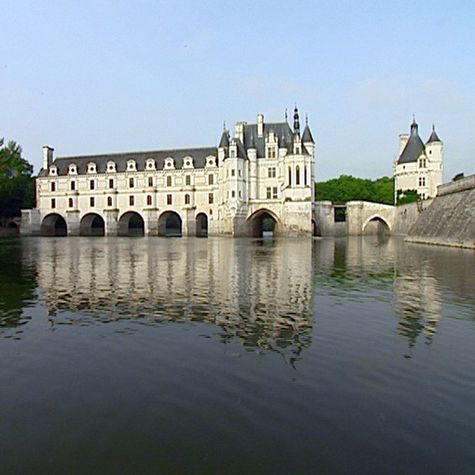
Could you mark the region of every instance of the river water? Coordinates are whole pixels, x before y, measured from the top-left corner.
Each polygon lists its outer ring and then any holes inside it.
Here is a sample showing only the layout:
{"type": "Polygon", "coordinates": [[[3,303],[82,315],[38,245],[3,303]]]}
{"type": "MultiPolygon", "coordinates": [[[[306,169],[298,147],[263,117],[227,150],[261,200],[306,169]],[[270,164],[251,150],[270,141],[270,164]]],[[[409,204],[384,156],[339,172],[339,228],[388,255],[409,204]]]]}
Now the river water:
{"type": "Polygon", "coordinates": [[[193,238],[31,238],[0,240],[0,473],[204,473],[474,473],[475,463],[475,252],[407,244],[401,240],[370,237],[332,240],[193,238]]]}

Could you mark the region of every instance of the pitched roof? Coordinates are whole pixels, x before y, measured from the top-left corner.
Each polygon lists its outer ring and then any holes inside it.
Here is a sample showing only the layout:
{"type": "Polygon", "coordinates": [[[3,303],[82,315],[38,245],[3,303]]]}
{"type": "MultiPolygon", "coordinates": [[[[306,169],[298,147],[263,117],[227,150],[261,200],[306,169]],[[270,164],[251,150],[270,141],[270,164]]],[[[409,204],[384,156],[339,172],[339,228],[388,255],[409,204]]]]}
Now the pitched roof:
{"type": "Polygon", "coordinates": [[[411,125],[411,133],[407,143],[400,156],[397,162],[399,164],[408,163],[416,161],[424,150],[425,150],[425,146],[418,134],[418,126],[414,119],[411,125]]]}
{"type": "Polygon", "coordinates": [[[437,134],[435,130],[435,126],[432,127],[432,132],[427,142],[427,143],[436,142],[441,142],[441,141],[437,134]]]}
{"type": "Polygon", "coordinates": [[[306,125],[302,136],[302,140],[304,143],[307,142],[315,143],[313,138],[312,134],[308,125],[306,125]]]}
{"type": "Polygon", "coordinates": [[[220,148],[224,148],[229,146],[229,133],[227,130],[223,130],[223,131],[220,142],[218,147],[220,148]]]}
{"type": "Polygon", "coordinates": [[[271,131],[273,131],[278,140],[279,147],[287,148],[287,150],[291,150],[292,144],[292,132],[288,123],[286,122],[282,122],[280,123],[264,123],[263,128],[264,126],[262,137],[259,137],[257,131],[257,124],[246,124],[244,127],[244,146],[246,150],[250,148],[257,148],[257,157],[265,157],[265,136],[271,131]]]}
{"type": "MultiPolygon", "coordinates": [[[[97,173],[105,173],[107,162],[111,161],[115,162],[117,172],[125,172],[127,161],[131,159],[135,160],[137,169],[140,171],[145,170],[145,163],[147,159],[154,159],[156,164],[156,169],[163,169],[165,159],[171,156],[175,161],[175,168],[183,168],[183,159],[188,156],[193,157],[193,164],[195,168],[204,168],[206,164],[206,157],[211,156],[217,157],[217,147],[208,147],[204,148],[177,149],[153,151],[108,154],[65,157],[58,157],[52,163],[57,167],[58,175],[67,175],[69,165],[73,163],[77,165],[78,174],[85,174],[87,170],[87,166],[91,161],[96,164],[97,173]]],[[[44,169],[41,174],[45,174],[44,169]]]]}

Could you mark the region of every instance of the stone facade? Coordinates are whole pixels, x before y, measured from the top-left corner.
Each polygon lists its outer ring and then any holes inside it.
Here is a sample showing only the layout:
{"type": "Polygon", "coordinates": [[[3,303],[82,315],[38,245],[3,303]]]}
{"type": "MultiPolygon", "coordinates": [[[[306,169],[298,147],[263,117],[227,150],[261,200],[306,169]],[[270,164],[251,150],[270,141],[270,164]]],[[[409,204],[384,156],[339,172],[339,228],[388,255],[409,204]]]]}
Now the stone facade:
{"type": "Polygon", "coordinates": [[[416,191],[423,200],[435,197],[437,193],[437,187],[443,183],[443,142],[439,139],[434,127],[430,136],[425,145],[421,140],[418,133],[418,125],[414,120],[411,126],[411,130],[410,135],[406,134],[399,135],[400,141],[399,157],[394,161],[395,194],[395,202],[397,202],[397,197],[407,191],[412,190],[416,191]]]}
{"type": "Polygon", "coordinates": [[[263,114],[258,114],[256,124],[236,123],[233,137],[224,129],[218,147],[55,158],[51,147],[43,147],[43,168],[36,182],[37,208],[23,213],[22,234],[65,235],[126,235],[131,234],[160,235],[205,235],[260,236],[264,231],[272,229],[275,236],[312,235],[313,222],[315,145],[308,123],[301,135],[299,113],[295,107],[293,129],[287,122],[265,123],[263,114]]]}

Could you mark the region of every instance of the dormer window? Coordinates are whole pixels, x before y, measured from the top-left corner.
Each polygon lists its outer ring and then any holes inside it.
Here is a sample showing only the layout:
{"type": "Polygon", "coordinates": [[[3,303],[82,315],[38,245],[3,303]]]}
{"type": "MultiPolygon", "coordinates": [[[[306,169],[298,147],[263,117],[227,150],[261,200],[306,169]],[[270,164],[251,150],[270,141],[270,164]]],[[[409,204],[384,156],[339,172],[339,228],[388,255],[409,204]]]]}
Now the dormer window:
{"type": "Polygon", "coordinates": [[[423,158],[419,160],[419,167],[422,168],[426,168],[426,160],[427,159],[423,158]]]}
{"type": "Polygon", "coordinates": [[[127,171],[136,171],[136,164],[135,160],[131,159],[127,161],[127,171]]]}
{"type": "Polygon", "coordinates": [[[70,164],[68,168],[68,174],[73,175],[77,174],[77,168],[76,164],[70,164]]]}
{"type": "Polygon", "coordinates": [[[146,169],[149,170],[154,170],[156,169],[155,160],[153,159],[147,159],[146,164],[146,169]]]}
{"type": "Polygon", "coordinates": [[[272,159],[276,158],[276,147],[272,146],[267,148],[267,154],[268,158],[272,159]]]}
{"type": "Polygon", "coordinates": [[[193,158],[191,157],[185,157],[183,160],[183,167],[186,168],[193,168],[193,158]]]}
{"type": "Polygon", "coordinates": [[[51,165],[49,169],[49,175],[52,176],[57,176],[57,167],[55,165],[51,165]]]}
{"type": "Polygon", "coordinates": [[[236,151],[235,147],[232,147],[230,150],[230,158],[236,158],[236,151]]]}
{"type": "Polygon", "coordinates": [[[116,172],[116,166],[115,162],[111,161],[109,161],[106,168],[107,172],[116,172]]]}
{"type": "Polygon", "coordinates": [[[173,169],[175,168],[174,159],[170,157],[169,157],[165,159],[165,168],[169,169],[173,169]]]}
{"type": "Polygon", "coordinates": [[[215,157],[211,156],[208,156],[206,159],[206,166],[208,167],[212,167],[216,166],[216,161],[215,157]]]}
{"type": "Polygon", "coordinates": [[[90,162],[87,166],[87,172],[90,173],[95,173],[97,172],[96,165],[94,162],[90,162]]]}

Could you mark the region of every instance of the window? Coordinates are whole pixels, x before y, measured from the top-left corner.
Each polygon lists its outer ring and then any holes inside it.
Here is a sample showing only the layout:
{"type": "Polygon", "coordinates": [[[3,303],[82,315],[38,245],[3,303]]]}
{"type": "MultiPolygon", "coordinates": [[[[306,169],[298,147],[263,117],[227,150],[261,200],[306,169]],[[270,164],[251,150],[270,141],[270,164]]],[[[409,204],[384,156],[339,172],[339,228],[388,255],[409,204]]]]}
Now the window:
{"type": "Polygon", "coordinates": [[[90,197],[90,207],[94,207],[95,205],[95,199],[94,197],[90,197]]]}
{"type": "Polygon", "coordinates": [[[214,198],[213,193],[209,193],[208,196],[208,200],[209,204],[213,204],[214,200],[214,198]]]}
{"type": "Polygon", "coordinates": [[[172,178],[171,176],[167,176],[167,185],[168,187],[172,186],[172,178]]]}
{"type": "Polygon", "coordinates": [[[52,198],[54,199],[51,199],[51,208],[56,208],[56,199],[52,198]]]}
{"type": "Polygon", "coordinates": [[[149,195],[147,197],[147,205],[150,206],[152,205],[152,197],[153,196],[149,195]]]}
{"type": "Polygon", "coordinates": [[[292,182],[292,175],[291,168],[289,165],[288,170],[288,185],[291,186],[292,182]]]}
{"type": "Polygon", "coordinates": [[[148,185],[149,187],[153,187],[153,177],[148,177],[148,185]]]}
{"type": "Polygon", "coordinates": [[[172,205],[172,196],[171,194],[167,194],[167,205],[172,205]]]}
{"type": "Polygon", "coordinates": [[[214,183],[214,175],[212,174],[211,173],[208,177],[208,183],[209,185],[213,185],[214,183]]]}
{"type": "Polygon", "coordinates": [[[337,222],[346,222],[346,207],[334,207],[334,221],[337,222]]]}
{"type": "Polygon", "coordinates": [[[419,186],[422,187],[426,186],[426,181],[425,177],[419,177],[419,186]]]}
{"type": "Polygon", "coordinates": [[[230,152],[230,158],[236,158],[236,152],[233,148],[230,152]]]}
{"type": "Polygon", "coordinates": [[[241,178],[242,174],[242,170],[241,169],[237,170],[239,171],[239,175],[241,178]]]}
{"type": "Polygon", "coordinates": [[[190,175],[186,175],[185,178],[185,184],[186,186],[190,186],[191,184],[191,177],[190,175]]]}
{"type": "Polygon", "coordinates": [[[109,196],[107,199],[107,204],[109,207],[112,206],[112,197],[109,196]]]}
{"type": "Polygon", "coordinates": [[[296,185],[300,185],[300,168],[297,164],[296,171],[296,185]]]}
{"type": "Polygon", "coordinates": [[[73,206],[73,199],[71,198],[69,198],[68,203],[69,207],[72,208],[73,206]]]}
{"type": "Polygon", "coordinates": [[[241,197],[242,199],[242,192],[240,189],[238,193],[240,199],[241,197]]]}
{"type": "Polygon", "coordinates": [[[275,147],[269,147],[268,150],[268,158],[276,158],[276,151],[275,147]]]}
{"type": "Polygon", "coordinates": [[[77,190],[76,189],[76,183],[75,181],[71,181],[70,184],[70,189],[73,191],[77,190]]]}
{"type": "Polygon", "coordinates": [[[134,196],[129,196],[129,204],[130,206],[134,206],[134,196]]]}
{"type": "Polygon", "coordinates": [[[419,164],[420,168],[426,168],[426,159],[420,159],[419,164]]]}
{"type": "Polygon", "coordinates": [[[134,178],[129,178],[129,188],[133,188],[134,186],[134,178]]]}
{"type": "Polygon", "coordinates": [[[267,187],[266,190],[266,197],[267,199],[271,199],[272,193],[272,191],[271,187],[267,187]]]}
{"type": "Polygon", "coordinates": [[[189,194],[185,194],[185,205],[189,205],[190,203],[190,196],[189,194]]]}
{"type": "Polygon", "coordinates": [[[274,167],[270,167],[272,168],[268,168],[268,177],[271,178],[275,178],[276,176],[276,168],[274,167]]]}
{"type": "Polygon", "coordinates": [[[273,187],[272,190],[272,197],[273,199],[277,199],[278,197],[278,189],[277,187],[273,187]]]}
{"type": "Polygon", "coordinates": [[[295,153],[297,154],[300,154],[300,147],[296,147],[295,151],[296,149],[295,153]]]}
{"type": "Polygon", "coordinates": [[[232,198],[235,198],[235,190],[232,190],[231,194],[232,198]]]}
{"type": "Polygon", "coordinates": [[[95,188],[95,184],[94,180],[90,180],[90,190],[94,190],[95,188]]]}
{"type": "Polygon", "coordinates": [[[308,183],[307,176],[307,166],[304,166],[304,184],[306,187],[308,183]]]}
{"type": "Polygon", "coordinates": [[[213,214],[213,210],[211,208],[209,211],[209,215],[212,215],[213,214]]]}
{"type": "Polygon", "coordinates": [[[54,192],[56,191],[56,184],[55,182],[51,182],[51,191],[54,192]]]}
{"type": "Polygon", "coordinates": [[[233,176],[234,178],[235,174],[235,169],[232,169],[231,172],[231,176],[233,176]]]}

